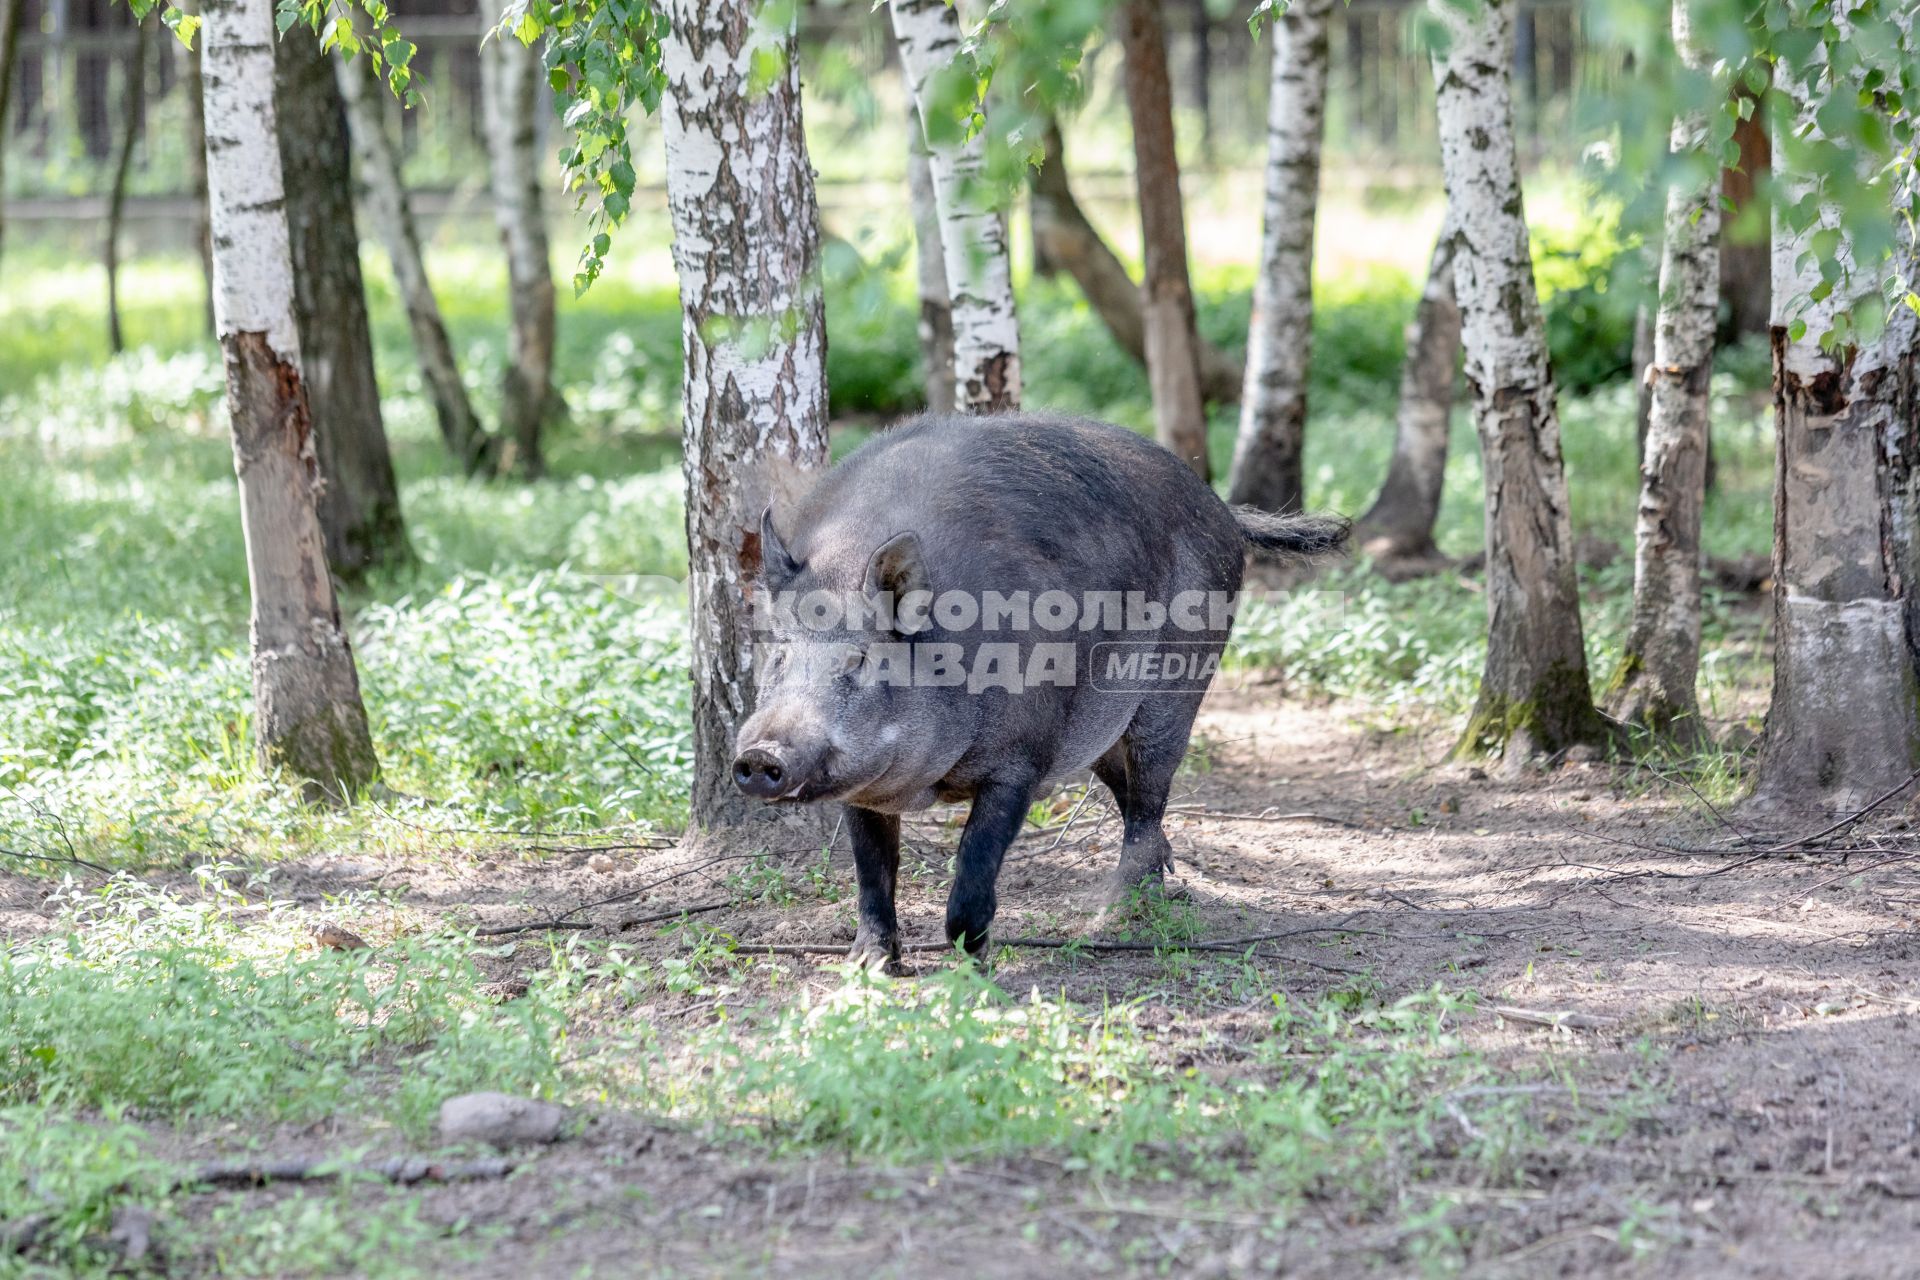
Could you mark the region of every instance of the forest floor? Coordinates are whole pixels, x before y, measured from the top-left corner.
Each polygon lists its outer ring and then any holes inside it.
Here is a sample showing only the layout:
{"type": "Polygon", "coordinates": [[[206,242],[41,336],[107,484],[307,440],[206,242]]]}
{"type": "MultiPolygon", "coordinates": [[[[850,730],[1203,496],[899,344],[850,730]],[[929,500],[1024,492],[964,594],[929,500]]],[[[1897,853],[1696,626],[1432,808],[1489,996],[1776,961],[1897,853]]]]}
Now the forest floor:
{"type": "MultiPolygon", "coordinates": [[[[574,1105],[569,1137],[517,1155],[510,1177],[400,1189],[378,1182],[175,1193],[153,1202],[153,1255],[169,1274],[253,1271],[494,1276],[631,1275],[960,1276],[1352,1274],[1920,1276],[1919,862],[1880,850],[1756,856],[1772,839],[1633,769],[1591,761],[1505,777],[1443,763],[1448,739],[1434,731],[1379,732],[1355,704],[1293,701],[1256,687],[1216,692],[1203,715],[1170,826],[1184,895],[1146,918],[1139,952],[998,947],[990,978],[1041,1026],[1046,1007],[1081,1010],[1173,1079],[1315,1083],[1319,1118],[1271,1149],[1200,1127],[1191,1152],[1149,1137],[1137,1161],[1063,1156],[1046,1142],[930,1155],[912,1127],[940,1133],[955,1100],[933,1079],[924,1098],[854,1099],[832,1126],[699,1108],[700,1074],[728,1071],[712,1036],[745,1037],[831,1011],[850,979],[833,955],[755,955],[754,943],[843,943],[852,935],[851,868],[843,846],[734,865],[673,849],[444,838],[423,830],[412,848],[225,871],[230,880],[268,869],[270,893],[232,912],[236,929],[330,919],[366,937],[371,972],[410,937],[549,919],[608,896],[633,895],[568,917],[593,929],[471,938],[488,991],[503,1002],[606,941],[625,967],[579,970],[567,1020],[568,1055],[623,1054],[637,1030],[655,1067],[638,1083],[613,1074],[553,1091],[574,1105]],[[303,1255],[302,1219],[316,1202],[363,1250],[303,1255]],[[720,902],[676,926],[620,921],[720,902]],[[868,1122],[893,1105],[903,1159],[868,1122]],[[231,1234],[246,1219],[279,1223],[279,1243],[231,1234]],[[1228,952],[1194,949],[1196,941],[1269,936],[1228,952]],[[1385,1047],[1348,1057],[1348,1035],[1385,1047]]],[[[1119,825],[1104,792],[1058,796],[1012,854],[1002,880],[998,937],[1088,937],[1119,825]]],[[[187,1167],[234,1159],[381,1157],[436,1148],[347,1107],[296,1124],[240,1115],[212,1124],[126,1113],[146,1154],[187,1167]]],[[[909,827],[901,897],[906,938],[938,939],[954,822],[936,811],[909,827]]],[[[886,1078],[885,1052],[938,1057],[900,1024],[878,1042],[781,1040],[835,1071],[886,1078]]],[[[19,941],[62,928],[45,879],[0,878],[0,930],[19,941]]],[[[926,952],[878,998],[912,1000],[955,968],[949,953],[926,952]]],[[[830,1112],[839,1103],[817,1078],[786,1077],[783,1088],[830,1112]]],[[[155,886],[191,898],[207,882],[159,873],[155,886]]],[[[1011,1074],[1026,1058],[975,1064],[1011,1074]]]]}

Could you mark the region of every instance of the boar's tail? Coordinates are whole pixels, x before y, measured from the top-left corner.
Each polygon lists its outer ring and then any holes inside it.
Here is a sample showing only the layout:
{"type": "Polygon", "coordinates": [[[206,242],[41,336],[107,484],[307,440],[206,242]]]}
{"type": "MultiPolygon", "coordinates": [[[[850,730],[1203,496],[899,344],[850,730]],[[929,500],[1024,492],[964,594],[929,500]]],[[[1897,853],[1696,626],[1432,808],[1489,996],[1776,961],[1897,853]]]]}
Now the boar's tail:
{"type": "Polygon", "coordinates": [[[1245,541],[1257,556],[1286,559],[1308,559],[1336,553],[1345,549],[1351,522],[1342,517],[1323,515],[1275,515],[1251,506],[1231,507],[1232,514],[1245,541]]]}

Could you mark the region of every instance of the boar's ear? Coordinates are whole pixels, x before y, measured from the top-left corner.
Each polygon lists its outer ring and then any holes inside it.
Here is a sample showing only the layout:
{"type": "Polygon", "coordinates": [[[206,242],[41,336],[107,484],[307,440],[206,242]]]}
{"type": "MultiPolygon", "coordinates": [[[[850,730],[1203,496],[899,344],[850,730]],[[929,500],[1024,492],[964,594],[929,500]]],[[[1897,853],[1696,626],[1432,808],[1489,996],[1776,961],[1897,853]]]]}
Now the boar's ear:
{"type": "Polygon", "coordinates": [[[930,601],[922,609],[902,610],[902,603],[909,594],[917,592],[931,593],[931,584],[918,538],[913,532],[906,532],[893,537],[872,555],[865,577],[865,590],[870,595],[885,593],[892,597],[895,615],[895,629],[903,635],[925,628],[930,601]]]}
{"type": "Polygon", "coordinates": [[[773,521],[773,509],[770,504],[763,513],[760,525],[761,581],[769,591],[777,591],[797,573],[800,567],[776,531],[773,521]]]}

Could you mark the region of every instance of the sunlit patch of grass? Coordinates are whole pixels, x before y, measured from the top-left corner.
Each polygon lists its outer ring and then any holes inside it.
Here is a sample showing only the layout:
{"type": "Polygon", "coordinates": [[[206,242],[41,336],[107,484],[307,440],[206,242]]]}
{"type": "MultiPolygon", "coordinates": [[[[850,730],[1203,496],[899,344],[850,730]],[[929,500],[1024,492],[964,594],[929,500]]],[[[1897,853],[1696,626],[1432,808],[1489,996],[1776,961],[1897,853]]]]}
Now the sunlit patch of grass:
{"type": "Polygon", "coordinates": [[[1489,1182],[1508,1178],[1528,1125],[1501,1073],[1462,1041],[1454,1028],[1473,998],[1437,989],[1383,1005],[1369,1001],[1301,1007],[1274,995],[1266,1028],[1224,1069],[1175,1066],[1186,1040],[1146,1030],[1133,1003],[1090,1009],[1033,992],[1017,1000],[964,964],[903,986],[854,977],[839,990],[754,1020],[722,1027],[650,1071],[643,1088],[652,1105],[676,1116],[748,1133],[780,1150],[838,1149],[860,1158],[908,1163],[1040,1152],[1072,1171],[1123,1179],[1169,1178],[1252,1197],[1283,1216],[1293,1198],[1332,1184],[1376,1207],[1410,1174],[1460,1160],[1489,1182]]]}
{"type": "Polygon", "coordinates": [[[70,898],[59,936],[0,952],[0,1101],[63,1108],[132,1108],[149,1117],[274,1117],[303,1122],[347,1106],[416,1137],[425,1136],[438,1102],[453,1094],[486,1087],[536,1094],[555,1089],[565,1041],[563,1015],[541,990],[504,1006],[490,1005],[475,992],[482,979],[459,942],[399,938],[376,951],[317,951],[286,904],[248,899],[217,874],[207,874],[200,898],[180,898],[124,878],[70,898]]]}
{"type": "MultiPolygon", "coordinates": [[[[246,667],[246,587],[217,352],[199,329],[198,277],[190,259],[153,258],[127,277],[129,328],[144,346],[112,361],[101,357],[97,298],[62,287],[65,259],[9,246],[7,331],[32,337],[0,354],[0,540],[16,553],[0,564],[0,690],[10,708],[0,738],[0,839],[38,847],[53,839],[46,815],[60,815],[88,856],[113,866],[289,851],[405,834],[376,820],[313,811],[253,769],[246,667]]],[[[458,806],[468,825],[678,824],[687,781],[686,673],[678,605],[626,595],[633,578],[678,579],[686,570],[676,453],[680,323],[673,289],[640,273],[613,277],[563,308],[558,374],[572,414],[551,436],[556,479],[534,484],[466,481],[440,449],[398,305],[377,254],[368,254],[373,325],[415,564],[376,573],[344,599],[388,784],[430,806],[458,806]]],[[[1237,662],[1281,669],[1295,686],[1368,699],[1385,715],[1458,714],[1471,699],[1484,645],[1484,598],[1454,577],[1394,585],[1352,566],[1241,618],[1237,662]]],[[[1401,334],[1415,282],[1384,269],[1320,281],[1308,463],[1309,504],[1353,514],[1369,503],[1390,447],[1401,334]]],[[[836,246],[827,277],[835,414],[882,419],[910,408],[917,384],[910,263],[899,242],[836,246]]],[[[1066,282],[1034,282],[1022,304],[1031,403],[1148,427],[1146,381],[1066,282]]],[[[1708,503],[1707,544],[1718,555],[1765,549],[1771,451],[1752,350],[1737,349],[1714,385],[1720,486],[1708,503]]],[[[1637,481],[1630,386],[1562,400],[1575,525],[1627,551],[1637,481]]],[[[454,238],[434,248],[443,304],[482,414],[491,413],[501,365],[503,277],[491,244],[454,238]]],[[[1737,717],[1764,653],[1753,612],[1715,595],[1709,602],[1702,691],[1710,716],[1737,717]]],[[[1459,411],[1438,540],[1453,555],[1481,545],[1478,456],[1464,408],[1459,411]]],[[[1622,564],[1586,575],[1586,630],[1597,683],[1612,669],[1624,631],[1630,574],[1622,564]]],[[[1248,272],[1217,268],[1200,277],[1200,323],[1223,350],[1244,341],[1248,272]]],[[[1213,449],[1224,469],[1237,416],[1230,405],[1213,413],[1213,449]]],[[[1589,287],[1600,264],[1582,260],[1561,296],[1589,287]]]]}

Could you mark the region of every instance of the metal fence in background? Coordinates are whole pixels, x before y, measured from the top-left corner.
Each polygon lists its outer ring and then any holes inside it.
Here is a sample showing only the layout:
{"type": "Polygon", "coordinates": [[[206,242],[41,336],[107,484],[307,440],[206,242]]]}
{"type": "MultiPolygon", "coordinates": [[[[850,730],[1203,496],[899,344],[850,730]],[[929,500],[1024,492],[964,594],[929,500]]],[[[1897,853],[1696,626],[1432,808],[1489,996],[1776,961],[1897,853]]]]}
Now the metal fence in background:
{"type": "MultiPolygon", "coordinates": [[[[7,193],[16,217],[90,217],[106,192],[114,142],[128,126],[137,131],[131,190],[147,217],[162,216],[186,194],[184,87],[189,53],[164,29],[150,36],[139,76],[132,75],[137,40],[125,0],[27,0],[14,99],[0,134],[8,150],[7,193]]],[[[1437,158],[1431,71],[1413,33],[1420,0],[1351,0],[1333,16],[1328,165],[1413,163],[1431,169],[1437,158]]],[[[427,105],[411,112],[392,107],[412,187],[428,193],[470,188],[481,168],[478,44],[485,26],[473,0],[411,0],[397,7],[396,20],[419,47],[413,66],[427,105]]],[[[1207,0],[1168,0],[1170,57],[1184,105],[1200,122],[1202,162],[1228,167],[1257,165],[1263,138],[1270,44],[1250,38],[1243,14],[1209,17],[1207,0]]],[[[1618,74],[1616,59],[1587,42],[1576,0],[1537,0],[1518,10],[1515,103],[1523,148],[1533,156],[1556,153],[1570,139],[1573,105],[1582,93],[1618,74]]],[[[882,80],[892,62],[885,15],[864,4],[814,5],[803,11],[803,60],[830,54],[853,68],[845,83],[882,80]]],[[[1094,102],[1124,120],[1117,102],[1117,50],[1103,49],[1093,56],[1094,102]]],[[[848,120],[820,126],[850,128],[861,112],[847,107],[848,120]]],[[[835,92],[816,78],[809,82],[816,96],[835,92]]],[[[856,175],[825,172],[827,182],[856,175]]],[[[832,156],[815,158],[830,170],[832,156]]]]}

